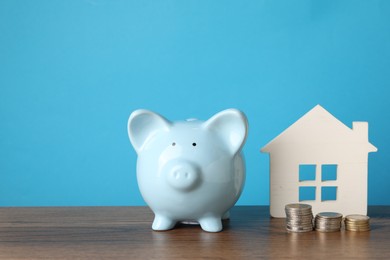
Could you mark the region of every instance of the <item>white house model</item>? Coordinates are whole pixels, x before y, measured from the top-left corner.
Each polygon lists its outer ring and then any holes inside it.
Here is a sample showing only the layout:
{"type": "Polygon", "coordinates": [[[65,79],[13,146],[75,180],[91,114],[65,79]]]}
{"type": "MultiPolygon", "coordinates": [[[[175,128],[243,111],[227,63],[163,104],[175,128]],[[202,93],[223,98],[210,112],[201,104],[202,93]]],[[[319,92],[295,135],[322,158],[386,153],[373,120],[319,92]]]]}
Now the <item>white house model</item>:
{"type": "Polygon", "coordinates": [[[377,152],[377,148],[368,142],[368,122],[353,122],[352,130],[346,126],[318,104],[292,125],[260,150],[270,154],[270,213],[272,217],[285,217],[284,209],[286,204],[299,202],[312,205],[313,214],[326,211],[338,212],[344,215],[353,214],[367,214],[368,152],[377,152]]]}

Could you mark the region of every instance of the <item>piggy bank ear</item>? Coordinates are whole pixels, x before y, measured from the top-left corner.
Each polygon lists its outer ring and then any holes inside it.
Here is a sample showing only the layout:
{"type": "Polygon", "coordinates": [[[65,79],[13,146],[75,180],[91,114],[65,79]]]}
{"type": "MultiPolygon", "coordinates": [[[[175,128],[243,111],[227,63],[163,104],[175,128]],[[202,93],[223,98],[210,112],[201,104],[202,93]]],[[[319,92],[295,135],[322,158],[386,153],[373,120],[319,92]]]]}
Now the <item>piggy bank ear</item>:
{"type": "Polygon", "coordinates": [[[141,109],[133,112],[130,116],[128,122],[128,133],[131,143],[138,154],[141,151],[144,144],[152,137],[156,134],[162,131],[168,131],[170,127],[170,122],[166,119],[160,115],[151,111],[141,109]]]}
{"type": "Polygon", "coordinates": [[[204,125],[209,130],[217,133],[227,145],[231,153],[234,154],[240,150],[244,144],[247,136],[248,123],[245,115],[241,111],[234,109],[229,109],[218,113],[205,122],[204,125]]]}

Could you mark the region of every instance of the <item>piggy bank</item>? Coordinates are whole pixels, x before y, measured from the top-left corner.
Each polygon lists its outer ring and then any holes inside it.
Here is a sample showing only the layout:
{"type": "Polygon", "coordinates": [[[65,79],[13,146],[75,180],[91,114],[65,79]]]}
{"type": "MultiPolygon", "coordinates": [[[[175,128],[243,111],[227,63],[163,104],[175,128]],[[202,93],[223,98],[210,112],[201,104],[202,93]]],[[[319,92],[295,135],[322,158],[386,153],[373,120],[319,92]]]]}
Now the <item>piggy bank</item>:
{"type": "Polygon", "coordinates": [[[159,114],[146,110],[136,110],[130,116],[128,122],[128,132],[130,140],[138,156],[137,163],[137,180],[140,191],[145,201],[155,214],[152,229],[159,231],[173,229],[178,222],[186,222],[199,223],[202,229],[209,232],[218,232],[222,230],[222,219],[229,218],[229,210],[237,201],[243,189],[245,178],[245,166],[241,150],[246,139],[248,126],[246,117],[243,113],[235,109],[228,109],[216,114],[206,121],[193,119],[171,122],[159,114]]]}

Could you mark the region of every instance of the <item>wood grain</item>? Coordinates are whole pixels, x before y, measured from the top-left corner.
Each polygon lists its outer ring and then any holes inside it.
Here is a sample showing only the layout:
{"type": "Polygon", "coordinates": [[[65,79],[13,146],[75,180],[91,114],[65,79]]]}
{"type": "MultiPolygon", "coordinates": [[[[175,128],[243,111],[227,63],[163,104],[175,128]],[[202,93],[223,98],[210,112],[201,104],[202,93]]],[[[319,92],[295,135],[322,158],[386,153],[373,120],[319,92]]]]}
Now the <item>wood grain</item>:
{"type": "Polygon", "coordinates": [[[239,206],[232,209],[230,220],[224,222],[224,231],[219,233],[209,233],[202,231],[198,225],[179,225],[172,231],[156,232],[151,230],[152,213],[147,207],[84,207],[0,208],[0,259],[191,259],[245,259],[268,258],[321,258],[340,259],[351,258],[353,259],[390,258],[390,206],[369,207],[372,231],[368,232],[351,232],[345,231],[330,233],[311,232],[298,234],[285,232],[284,219],[274,219],[269,217],[269,208],[264,206],[239,206]]]}

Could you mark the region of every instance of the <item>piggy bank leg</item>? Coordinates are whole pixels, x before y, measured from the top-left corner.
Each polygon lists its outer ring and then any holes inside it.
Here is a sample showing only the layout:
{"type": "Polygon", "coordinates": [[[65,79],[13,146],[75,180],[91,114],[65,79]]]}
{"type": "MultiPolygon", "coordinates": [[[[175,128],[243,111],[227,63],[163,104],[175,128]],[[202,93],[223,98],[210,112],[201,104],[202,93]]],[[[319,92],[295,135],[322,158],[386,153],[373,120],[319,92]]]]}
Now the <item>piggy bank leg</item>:
{"type": "Polygon", "coordinates": [[[176,221],[162,215],[160,215],[156,214],[152,225],[152,229],[158,231],[168,230],[172,229],[176,225],[176,221]]]}
{"type": "Polygon", "coordinates": [[[221,218],[219,217],[204,217],[206,218],[199,219],[199,223],[204,231],[211,232],[218,232],[222,230],[222,225],[221,218]]]}
{"type": "Polygon", "coordinates": [[[229,211],[225,212],[226,213],[222,216],[222,220],[226,220],[230,218],[230,211],[229,211]]]}

